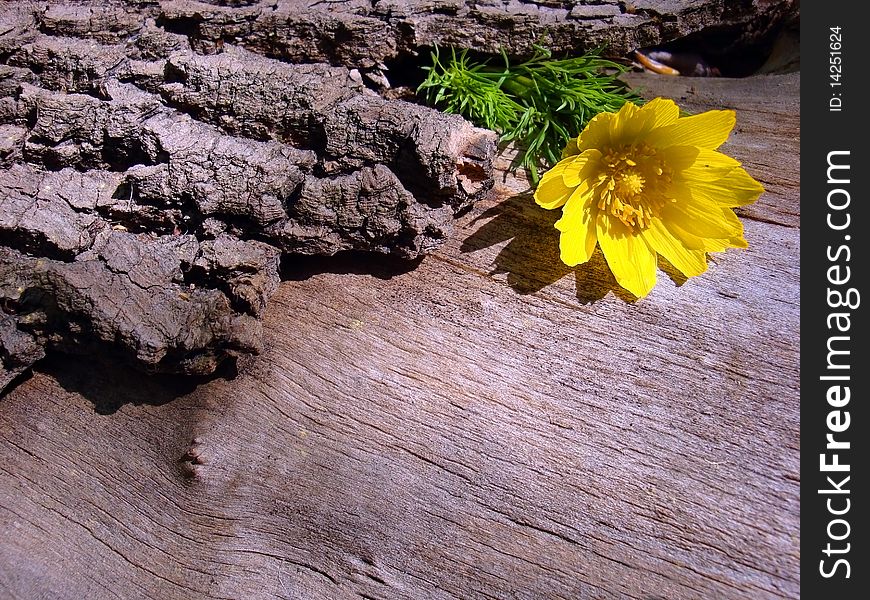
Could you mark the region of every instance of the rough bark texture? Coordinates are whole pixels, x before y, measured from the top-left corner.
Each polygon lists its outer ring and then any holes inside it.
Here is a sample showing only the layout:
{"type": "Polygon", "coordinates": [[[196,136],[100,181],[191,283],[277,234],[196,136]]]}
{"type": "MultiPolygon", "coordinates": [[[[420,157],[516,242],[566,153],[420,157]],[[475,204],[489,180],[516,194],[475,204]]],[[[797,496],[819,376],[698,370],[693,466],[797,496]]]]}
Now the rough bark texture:
{"type": "Polygon", "coordinates": [[[613,56],[622,56],[634,48],[660,44],[701,32],[721,36],[718,45],[721,52],[761,39],[798,11],[799,1],[722,0],[525,0],[162,0],[94,0],[30,2],[7,2],[22,5],[40,31],[59,36],[92,39],[104,44],[119,44],[141,35],[145,52],[175,47],[176,42],[143,24],[143,16],[152,19],[162,31],[177,34],[176,39],[186,39],[199,53],[218,53],[226,44],[241,45],[261,54],[294,62],[325,62],[368,70],[438,44],[465,47],[496,55],[501,49],[518,56],[531,54],[534,44],[542,43],[556,52],[575,52],[605,45],[613,56]]]}
{"type": "MultiPolygon", "coordinates": [[[[345,250],[375,251],[413,260],[446,241],[454,218],[490,190],[495,136],[459,118],[400,100],[383,99],[365,87],[358,70],[324,64],[288,64],[224,43],[218,56],[199,55],[190,46],[200,38],[173,34],[166,11],[179,8],[151,3],[17,3],[4,3],[0,24],[0,261],[4,333],[0,353],[3,385],[40,356],[30,344],[68,351],[110,350],[149,370],[202,374],[212,372],[223,358],[249,354],[261,348],[260,312],[279,281],[278,255],[334,254],[345,250]]],[[[214,7],[245,13],[244,6],[214,7]]]]}
{"type": "Polygon", "coordinates": [[[560,264],[554,223],[560,212],[538,209],[517,181],[499,175],[496,193],[459,218],[454,235],[411,271],[405,263],[352,257],[312,258],[292,266],[264,313],[265,353],[241,376],[199,385],[55,355],[0,399],[0,598],[345,599],[779,600],[800,598],[799,343],[799,77],[792,75],[733,80],[632,77],[645,94],[674,97],[689,111],[735,107],[739,124],[723,151],[738,158],[769,190],[741,214],[750,248],[714,255],[708,272],[680,285],[661,272],[653,294],[634,304],[624,301],[598,253],[588,265],[572,269],[560,264]]]}
{"type": "Polygon", "coordinates": [[[514,56],[530,55],[538,42],[557,52],[575,52],[603,46],[614,56],[621,56],[638,47],[659,44],[705,30],[736,32],[729,43],[736,45],[761,38],[779,25],[783,17],[797,10],[795,2],[680,0],[622,2],[618,0],[356,0],[314,2],[307,0],[274,0],[239,2],[175,0],[161,3],[154,16],[168,30],[189,36],[195,49],[209,54],[226,43],[239,44],[258,52],[292,61],[320,61],[369,69],[436,45],[469,48],[495,55],[503,49],[514,56]]]}

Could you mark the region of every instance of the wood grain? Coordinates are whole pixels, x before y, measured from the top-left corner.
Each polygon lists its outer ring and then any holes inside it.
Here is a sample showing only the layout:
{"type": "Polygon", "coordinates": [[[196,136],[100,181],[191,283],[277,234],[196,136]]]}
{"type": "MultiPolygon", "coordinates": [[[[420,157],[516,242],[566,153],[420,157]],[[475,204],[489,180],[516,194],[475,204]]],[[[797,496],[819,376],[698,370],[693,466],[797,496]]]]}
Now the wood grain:
{"type": "Polygon", "coordinates": [[[235,377],[202,382],[149,377],[80,359],[54,357],[0,400],[0,596],[11,598],[372,598],[770,599],[799,597],[799,205],[798,156],[799,74],[742,80],[672,80],[635,76],[648,95],[672,95],[691,110],[732,106],[738,110],[738,129],[725,148],[769,189],[758,203],[742,212],[750,249],[715,255],[708,273],[681,284],[663,271],[651,296],[633,304],[618,291],[600,256],[576,270],[560,265],[553,223],[559,214],[536,208],[516,179],[506,178],[496,194],[461,219],[454,237],[442,250],[416,264],[358,255],[285,262],[284,281],[265,314],[266,351],[248,370],[235,377]]]}

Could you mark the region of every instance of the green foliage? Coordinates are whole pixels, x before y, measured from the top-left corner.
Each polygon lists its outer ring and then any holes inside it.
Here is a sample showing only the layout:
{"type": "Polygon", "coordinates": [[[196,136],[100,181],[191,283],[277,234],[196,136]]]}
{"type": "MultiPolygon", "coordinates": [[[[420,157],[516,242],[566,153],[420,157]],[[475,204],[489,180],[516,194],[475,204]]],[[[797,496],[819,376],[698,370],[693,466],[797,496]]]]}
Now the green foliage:
{"type": "Polygon", "coordinates": [[[538,167],[544,164],[551,166],[557,163],[568,140],[578,135],[592,117],[601,112],[618,110],[626,101],[641,103],[641,99],[616,77],[626,69],[621,65],[600,57],[600,49],[575,58],[553,59],[547,49],[535,45],[535,55],[527,61],[512,65],[503,51],[503,65],[492,65],[487,62],[471,62],[465,50],[458,53],[452,48],[450,57],[442,62],[438,47],[432,53],[432,66],[424,67],[428,72],[427,78],[418,88],[430,105],[450,113],[460,114],[479,126],[497,131],[503,144],[515,140],[521,151],[514,165],[526,167],[534,186],[539,181],[538,167]]]}

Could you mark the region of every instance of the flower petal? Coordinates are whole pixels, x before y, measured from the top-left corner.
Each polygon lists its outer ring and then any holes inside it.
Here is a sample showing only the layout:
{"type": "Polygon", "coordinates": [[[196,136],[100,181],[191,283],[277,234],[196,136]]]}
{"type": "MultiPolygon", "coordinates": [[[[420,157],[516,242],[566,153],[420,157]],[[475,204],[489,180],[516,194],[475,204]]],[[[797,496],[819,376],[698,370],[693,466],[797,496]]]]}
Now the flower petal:
{"type": "Polygon", "coordinates": [[[712,177],[720,177],[735,168],[740,167],[741,163],[733,158],[715,150],[691,146],[682,147],[678,146],[665,149],[659,151],[666,160],[676,156],[682,157],[687,155],[683,148],[690,148],[695,149],[694,162],[685,168],[689,176],[696,180],[706,180],[712,177]]]}
{"type": "Polygon", "coordinates": [[[747,205],[757,200],[760,195],[765,191],[762,185],[754,179],[742,168],[738,167],[730,172],[724,177],[713,181],[701,182],[696,182],[692,184],[693,193],[697,196],[705,196],[723,207],[734,207],[747,205]]]}
{"type": "Polygon", "coordinates": [[[676,122],[654,130],[646,138],[647,143],[660,148],[677,145],[694,146],[710,149],[717,148],[726,141],[736,122],[736,116],[734,110],[714,110],[687,117],[680,118],[676,122]]]}
{"type": "Polygon", "coordinates": [[[661,209],[660,215],[663,220],[672,222],[688,232],[699,237],[710,238],[728,239],[737,236],[742,237],[743,225],[732,211],[722,206],[701,194],[695,194],[693,189],[686,185],[676,182],[670,187],[675,201],[667,204],[661,209]]]}
{"type": "Polygon", "coordinates": [[[703,196],[715,202],[721,206],[728,207],[742,206],[754,202],[764,191],[763,186],[746,172],[735,160],[733,165],[728,167],[720,166],[733,160],[725,161],[718,158],[721,154],[717,152],[708,150],[701,150],[695,164],[681,172],[677,177],[689,185],[696,196],[703,196]]]}
{"type": "Polygon", "coordinates": [[[565,168],[562,174],[563,178],[563,183],[567,186],[572,188],[578,186],[582,180],[588,178],[593,170],[599,166],[598,162],[601,156],[601,152],[595,149],[589,149],[574,158],[573,162],[569,163],[565,168]]]}
{"type": "Polygon", "coordinates": [[[636,127],[637,123],[643,117],[639,117],[640,110],[634,103],[626,102],[616,114],[614,118],[610,120],[610,137],[611,145],[615,146],[625,143],[629,138],[632,130],[636,127]]]}
{"type": "Polygon", "coordinates": [[[566,145],[562,152],[561,158],[564,159],[574,155],[580,154],[580,151],[578,147],[578,138],[571,138],[566,145]]]}
{"type": "Polygon", "coordinates": [[[706,271],[707,267],[706,256],[704,249],[689,249],[682,240],[672,234],[660,219],[654,218],[647,229],[642,232],[643,237],[652,249],[662,256],[687,277],[697,276],[706,271]]]}
{"type": "Polygon", "coordinates": [[[671,99],[655,98],[641,107],[627,101],[617,113],[599,113],[587,125],[576,141],[570,141],[563,152],[563,157],[571,153],[578,153],[591,148],[603,148],[640,141],[651,132],[677,123],[679,119],[679,108],[671,99]]]}
{"type": "Polygon", "coordinates": [[[680,110],[676,103],[671,99],[667,98],[657,97],[643,105],[641,109],[644,112],[651,112],[655,114],[655,120],[656,126],[662,126],[670,124],[677,121],[680,117],[680,110]]]}
{"type": "Polygon", "coordinates": [[[684,243],[687,248],[694,250],[700,249],[707,253],[712,252],[721,252],[729,248],[747,248],[748,244],[741,234],[727,238],[703,238],[688,232],[683,229],[676,224],[671,222],[665,222],[665,225],[670,232],[684,243]]]}
{"type": "Polygon", "coordinates": [[[645,104],[636,111],[625,121],[622,133],[622,143],[630,143],[642,140],[652,131],[673,123],[677,121],[680,113],[679,108],[672,100],[658,97],[645,104]]]}
{"type": "Polygon", "coordinates": [[[620,222],[604,213],[599,213],[596,222],[598,241],[610,268],[619,284],[639,298],[647,295],[656,283],[656,255],[641,236],[636,235],[620,222]]]}
{"type": "Polygon", "coordinates": [[[667,148],[656,150],[656,156],[660,159],[662,159],[672,172],[678,175],[696,164],[701,149],[694,146],[672,146],[667,148]]]}
{"type": "Polygon", "coordinates": [[[593,193],[589,185],[585,183],[578,187],[563,209],[563,217],[554,225],[560,232],[560,251],[562,261],[569,266],[574,266],[588,261],[594,251],[597,239],[596,227],[594,225],[594,213],[592,203],[593,193]]]}
{"type": "Polygon", "coordinates": [[[559,162],[545,173],[541,179],[534,193],[534,198],[536,203],[546,209],[555,209],[565,204],[573,192],[575,188],[566,186],[563,179],[563,172],[577,157],[571,157],[559,162]]]}
{"type": "Polygon", "coordinates": [[[601,112],[591,119],[576,140],[576,146],[578,153],[591,148],[600,149],[608,147],[611,142],[610,130],[612,121],[619,117],[616,113],[601,112]]]}

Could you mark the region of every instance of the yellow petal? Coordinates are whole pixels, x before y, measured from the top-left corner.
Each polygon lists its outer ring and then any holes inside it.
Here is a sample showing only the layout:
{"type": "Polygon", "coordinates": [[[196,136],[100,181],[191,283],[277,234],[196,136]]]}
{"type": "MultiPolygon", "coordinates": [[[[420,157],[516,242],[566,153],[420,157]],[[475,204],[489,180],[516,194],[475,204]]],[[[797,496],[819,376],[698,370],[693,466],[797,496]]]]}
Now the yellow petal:
{"type": "Polygon", "coordinates": [[[655,126],[663,126],[678,121],[680,114],[679,108],[673,100],[665,98],[657,97],[642,106],[640,112],[644,114],[654,114],[655,126]]]}
{"type": "Polygon", "coordinates": [[[615,118],[610,120],[610,140],[612,145],[620,145],[626,141],[639,118],[640,109],[634,104],[630,102],[626,102],[616,114],[615,118]]]}
{"type": "Polygon", "coordinates": [[[703,196],[725,207],[743,206],[754,202],[764,191],[763,186],[749,175],[736,160],[734,166],[718,166],[728,162],[711,155],[725,156],[717,152],[708,150],[701,150],[695,164],[681,172],[677,177],[690,186],[696,196],[703,196]]]}
{"type": "Polygon", "coordinates": [[[697,196],[705,196],[723,207],[734,207],[747,205],[757,200],[760,195],[765,191],[762,185],[755,180],[742,168],[738,167],[730,172],[726,176],[716,180],[704,182],[697,182],[692,184],[693,193],[697,196]]]}
{"type": "Polygon", "coordinates": [[[639,141],[649,133],[672,124],[676,124],[679,118],[679,108],[671,99],[655,98],[641,107],[627,101],[617,113],[600,113],[593,118],[576,140],[571,140],[563,152],[563,157],[592,148],[602,148],[639,141]]]}
{"type": "Polygon", "coordinates": [[[572,188],[578,186],[582,180],[588,178],[593,170],[598,167],[598,161],[601,156],[601,152],[595,149],[589,149],[573,158],[573,161],[567,164],[562,174],[564,184],[572,188]]]}
{"type": "Polygon", "coordinates": [[[685,244],[687,248],[694,250],[702,250],[705,252],[720,252],[730,248],[746,248],[748,244],[741,233],[724,238],[707,238],[696,235],[685,230],[676,223],[672,221],[664,221],[664,224],[671,233],[685,244]]]}
{"type": "Polygon", "coordinates": [[[719,177],[740,166],[740,162],[733,158],[715,150],[690,146],[686,147],[677,146],[658,151],[666,161],[674,157],[688,156],[683,148],[691,148],[695,150],[694,162],[686,168],[686,175],[696,180],[704,180],[714,177],[719,177]]]}
{"type": "Polygon", "coordinates": [[[647,295],[656,283],[656,255],[641,236],[633,234],[627,227],[617,220],[604,213],[599,213],[596,220],[598,241],[610,268],[619,284],[639,298],[647,295]]]}
{"type": "Polygon", "coordinates": [[[705,238],[718,238],[727,239],[737,236],[742,236],[743,226],[731,209],[725,209],[702,194],[695,194],[692,188],[676,182],[670,187],[675,201],[667,204],[661,209],[661,218],[667,222],[671,221],[686,231],[694,235],[705,238]]]}
{"type": "Polygon", "coordinates": [[[682,242],[689,250],[705,250],[705,239],[694,234],[688,232],[680,227],[674,221],[661,221],[671,234],[682,242]]]}
{"type": "Polygon", "coordinates": [[[701,149],[694,146],[672,146],[667,148],[656,150],[656,156],[664,161],[671,171],[677,175],[687,170],[695,165],[701,149]]]}
{"type": "Polygon", "coordinates": [[[563,150],[561,157],[563,159],[567,158],[574,155],[580,154],[580,151],[578,147],[578,138],[571,138],[568,142],[563,150]]]}
{"type": "Polygon", "coordinates": [[[566,265],[571,266],[587,262],[594,251],[597,239],[596,228],[594,224],[594,209],[592,205],[592,189],[585,183],[579,186],[563,209],[563,216],[554,226],[561,232],[560,245],[561,259],[566,265]]]}
{"type": "Polygon", "coordinates": [[[563,180],[563,173],[568,166],[575,160],[575,156],[559,162],[544,174],[535,191],[534,196],[536,203],[546,209],[554,209],[563,206],[573,192],[575,188],[566,186],[563,180]]]}
{"type": "Polygon", "coordinates": [[[637,111],[633,111],[630,116],[625,122],[621,134],[623,143],[630,143],[644,139],[651,131],[676,122],[679,117],[679,108],[671,99],[655,98],[641,107],[637,111]]]}
{"type": "Polygon", "coordinates": [[[734,110],[712,110],[697,115],[681,118],[671,124],[654,130],[646,138],[647,143],[660,148],[677,145],[694,146],[711,149],[717,148],[726,141],[736,122],[736,116],[734,110]]]}
{"type": "Polygon", "coordinates": [[[608,147],[611,141],[610,130],[611,126],[611,122],[617,118],[617,114],[613,113],[602,112],[593,117],[578,137],[576,143],[578,152],[593,148],[599,149],[608,147]]]}
{"type": "MultiPolygon", "coordinates": [[[[744,238],[742,234],[740,236],[736,236],[728,240],[729,247],[738,248],[747,248],[749,245],[745,238],[744,238]]],[[[708,246],[712,246],[712,244],[708,244],[708,246]]],[[[715,251],[713,250],[706,250],[709,251],[715,251]]]]}
{"type": "Polygon", "coordinates": [[[642,232],[643,237],[653,250],[664,257],[675,267],[687,277],[697,276],[706,271],[707,267],[706,256],[704,249],[689,249],[683,241],[672,234],[665,226],[660,219],[654,218],[647,229],[642,232]]]}

